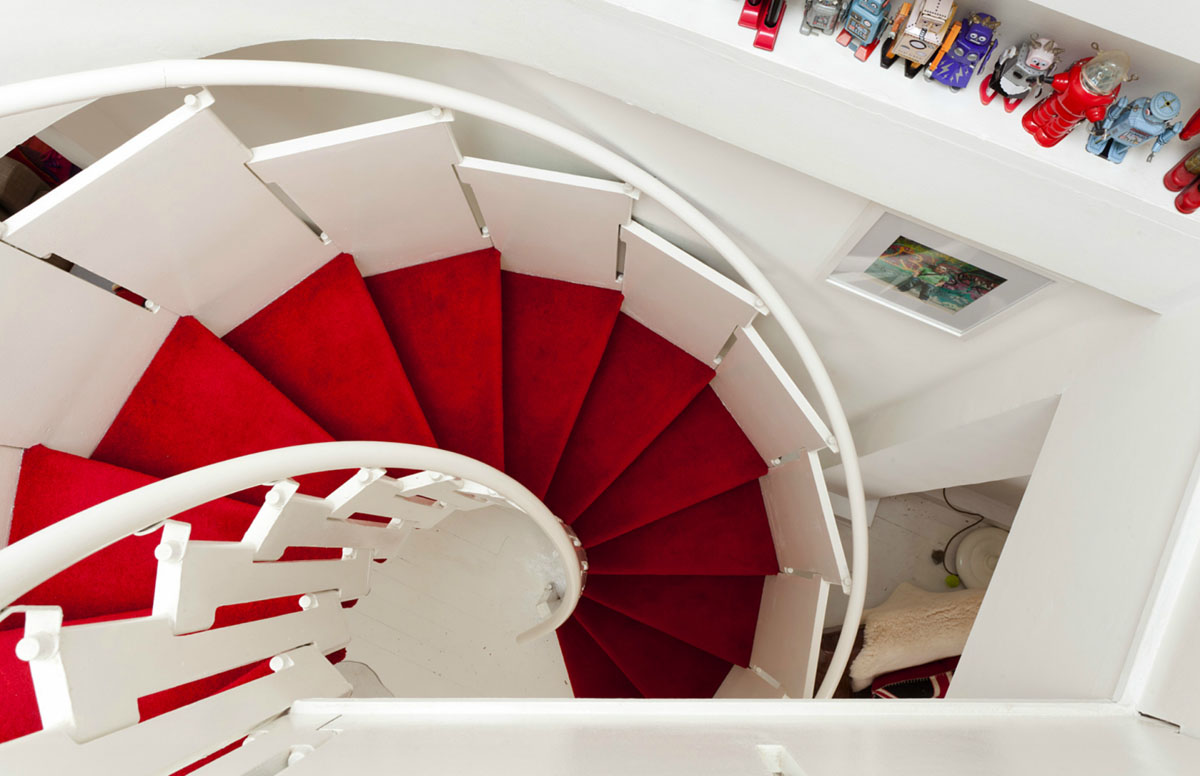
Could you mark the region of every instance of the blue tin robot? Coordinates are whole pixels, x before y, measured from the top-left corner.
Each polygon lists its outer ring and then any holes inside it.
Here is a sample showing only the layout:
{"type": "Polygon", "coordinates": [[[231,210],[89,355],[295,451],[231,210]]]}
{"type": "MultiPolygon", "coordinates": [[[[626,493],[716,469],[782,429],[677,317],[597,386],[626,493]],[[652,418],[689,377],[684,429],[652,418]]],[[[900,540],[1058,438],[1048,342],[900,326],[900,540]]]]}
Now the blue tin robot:
{"type": "Polygon", "coordinates": [[[1115,163],[1122,163],[1129,149],[1153,139],[1154,143],[1147,161],[1152,161],[1156,153],[1180,133],[1179,125],[1171,122],[1180,115],[1181,107],[1179,98],[1173,92],[1163,91],[1151,97],[1144,97],[1130,102],[1124,97],[1110,107],[1104,119],[1095,125],[1087,143],[1087,151],[1115,163]]]}
{"type": "Polygon", "coordinates": [[[890,0],[852,0],[847,9],[847,17],[843,30],[836,39],[839,44],[849,47],[857,59],[864,62],[878,45],[880,36],[887,20],[887,16],[890,6],[890,0]]]}
{"type": "Polygon", "coordinates": [[[926,71],[930,79],[948,86],[952,91],[958,91],[968,85],[974,75],[983,70],[990,58],[997,44],[996,31],[1000,25],[999,21],[989,14],[975,13],[962,23],[963,27],[948,50],[939,60],[936,68],[926,71]]]}

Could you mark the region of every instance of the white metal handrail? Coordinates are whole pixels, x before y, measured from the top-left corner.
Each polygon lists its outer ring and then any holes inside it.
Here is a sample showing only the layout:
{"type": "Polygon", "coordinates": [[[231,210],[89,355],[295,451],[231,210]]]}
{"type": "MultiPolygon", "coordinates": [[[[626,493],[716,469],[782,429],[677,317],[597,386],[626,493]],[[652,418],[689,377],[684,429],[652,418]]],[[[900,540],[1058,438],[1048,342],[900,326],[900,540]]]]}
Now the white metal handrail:
{"type": "Polygon", "coordinates": [[[359,441],[318,443],[277,449],[226,460],[170,477],[121,495],[65,518],[0,550],[0,610],[63,569],[124,538],[173,516],[221,497],[260,485],[312,473],[361,468],[430,470],[474,482],[500,494],[528,516],[548,538],[563,561],[566,582],[561,602],[548,618],[516,637],[521,644],[551,634],[570,617],[583,591],[583,572],[571,537],[565,527],[534,494],[510,476],[471,457],[435,448],[399,443],[359,441]]]}
{"type": "Polygon", "coordinates": [[[868,544],[865,499],[859,463],[849,424],[831,379],[810,339],[777,290],[738,245],[693,205],[647,171],[596,142],[552,122],[487,97],[406,76],[358,68],[311,63],[237,60],[165,60],[49,77],[0,87],[0,117],[119,94],[171,87],[222,86],[256,86],[322,88],[387,96],[448,108],[502,124],[562,148],[641,190],[683,221],[725,259],[774,315],[801,359],[824,406],[834,438],[828,441],[842,459],[850,505],[852,533],[851,586],[839,641],[816,697],[830,698],[845,669],[864,606],[867,581],[868,544]]]}

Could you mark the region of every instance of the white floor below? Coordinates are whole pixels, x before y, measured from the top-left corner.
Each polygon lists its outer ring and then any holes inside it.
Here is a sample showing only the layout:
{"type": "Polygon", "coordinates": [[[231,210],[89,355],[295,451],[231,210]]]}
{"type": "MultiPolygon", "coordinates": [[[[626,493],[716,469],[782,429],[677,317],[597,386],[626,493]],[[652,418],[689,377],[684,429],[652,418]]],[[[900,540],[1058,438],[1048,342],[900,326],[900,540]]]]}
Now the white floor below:
{"type": "MultiPolygon", "coordinates": [[[[907,582],[930,592],[946,592],[952,589],[946,585],[947,570],[931,561],[931,552],[942,548],[954,533],[974,522],[978,518],[956,512],[946,506],[938,492],[929,494],[909,494],[881,499],[869,532],[870,554],[866,608],[881,605],[899,584],[907,582]]],[[[826,629],[840,626],[845,613],[846,597],[836,590],[831,591],[826,613],[826,629]]],[[[838,527],[848,558],[851,552],[849,523],[838,519],[838,527]]],[[[973,508],[955,500],[955,489],[950,489],[950,500],[962,508],[973,508]]],[[[1004,525],[1011,516],[997,513],[997,524],[1004,525]]],[[[952,569],[956,568],[952,556],[946,563],[952,569]]],[[[993,516],[981,509],[982,514],[993,516]]]]}
{"type": "Polygon", "coordinates": [[[451,516],[433,530],[413,533],[395,558],[373,568],[371,593],[348,611],[352,638],[347,659],[368,665],[391,694],[400,697],[573,697],[556,638],[551,636],[530,644],[516,645],[515,635],[537,623],[536,603],[547,582],[556,581],[561,567],[547,540],[526,516],[496,507],[451,516]]]}

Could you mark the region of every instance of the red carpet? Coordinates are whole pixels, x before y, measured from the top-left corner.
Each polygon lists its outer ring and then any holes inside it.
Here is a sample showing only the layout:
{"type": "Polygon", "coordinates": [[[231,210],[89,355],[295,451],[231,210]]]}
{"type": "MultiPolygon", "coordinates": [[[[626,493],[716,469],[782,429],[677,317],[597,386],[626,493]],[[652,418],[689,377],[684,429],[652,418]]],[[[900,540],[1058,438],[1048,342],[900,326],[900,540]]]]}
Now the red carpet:
{"type": "Polygon", "coordinates": [[[351,256],[343,253],[226,335],[223,340],[335,439],[397,441],[426,445],[436,444],[387,332],[351,256]]]}
{"type": "Polygon", "coordinates": [[[662,433],[571,526],[587,546],[593,546],[765,475],[768,468],[711,388],[705,388],[662,433]]]}
{"type": "Polygon", "coordinates": [[[655,628],[731,663],[745,667],[749,664],[763,587],[763,579],[752,576],[595,576],[589,578],[585,596],[646,625],[655,628]]]}
{"type": "MultiPolygon", "coordinates": [[[[17,600],[18,604],[60,605],[68,621],[151,608],[157,563],[152,554],[162,536],[157,532],[144,536],[130,536],[98,552],[54,576],[17,600]]],[[[156,478],[108,464],[37,446],[24,452],[13,511],[10,541],[14,542],[79,511],[126,492],[154,482],[156,478]]],[[[232,499],[221,499],[171,518],[192,524],[192,539],[208,541],[239,541],[255,516],[257,508],[232,499]]]]}
{"type": "MultiPolygon", "coordinates": [[[[250,365],[193,318],[184,317],[173,328],[91,457],[161,478],[237,456],[291,445],[332,441],[331,437],[250,365]]],[[[345,480],[346,473],[324,473],[298,478],[307,493],[325,496],[345,480]]]]}
{"type": "Polygon", "coordinates": [[[589,506],[680,413],[712,378],[714,371],[628,316],[620,315],[544,501],[561,520],[571,523],[589,506]]]}
{"type": "Polygon", "coordinates": [[[490,249],[368,277],[366,283],[440,447],[474,457],[503,470],[504,466],[500,261],[498,252],[490,249]]]}
{"type": "Polygon", "coordinates": [[[769,575],[777,573],[778,567],[769,526],[758,482],[754,481],[587,550],[591,574],[678,575],[769,575]]]}
{"type": "Polygon", "coordinates": [[[508,473],[540,497],[544,496],[602,356],[623,300],[619,292],[507,272],[503,272],[504,404],[505,459],[508,473]]]}
{"type": "Polygon", "coordinates": [[[585,598],[580,600],[574,616],[646,698],[688,698],[711,697],[723,681],[731,667],[729,663],[648,626],[643,625],[608,608],[585,598]]]}
{"type": "MultiPolygon", "coordinates": [[[[361,279],[350,256],[339,256],[219,340],[192,318],[181,318],[131,393],[90,460],[37,446],[24,454],[13,512],[13,541],[106,499],[178,472],[251,452],[339,438],[435,443],[503,468],[544,499],[554,513],[573,524],[588,551],[591,577],[575,616],[557,632],[572,689],[579,698],[711,697],[732,665],[749,663],[764,576],[777,574],[777,562],[758,480],[767,468],[708,384],[713,370],[620,312],[619,292],[500,271],[499,253],[487,250],[361,279]]],[[[22,598],[21,603],[61,605],[68,621],[130,616],[151,606],[159,535],[127,538],[60,573],[22,598]]],[[[11,654],[20,632],[16,617],[0,628],[0,742],[40,728],[26,666],[11,654]]],[[[176,516],[193,524],[193,539],[236,541],[253,519],[263,491],[257,488],[176,516]]],[[[256,677],[257,663],[140,700],[146,718],[256,677]]],[[[293,609],[295,596],[221,607],[215,628],[293,609]]],[[[301,478],[304,492],[323,495],[343,481],[345,471],[301,478]]],[[[339,556],[340,549],[290,548],[284,559],[339,556]]]]}
{"type": "Polygon", "coordinates": [[[638,698],[643,696],[595,641],[575,619],[570,619],[556,632],[575,698],[638,698]]]}

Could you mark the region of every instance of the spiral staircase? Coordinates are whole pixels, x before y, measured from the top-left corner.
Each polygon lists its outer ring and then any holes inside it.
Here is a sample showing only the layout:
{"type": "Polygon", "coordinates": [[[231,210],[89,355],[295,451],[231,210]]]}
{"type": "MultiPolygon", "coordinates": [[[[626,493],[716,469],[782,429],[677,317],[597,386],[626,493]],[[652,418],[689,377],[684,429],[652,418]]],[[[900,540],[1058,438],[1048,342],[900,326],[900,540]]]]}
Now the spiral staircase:
{"type": "MultiPolygon", "coordinates": [[[[755,320],[780,311],[631,219],[639,186],[461,157],[453,140],[453,112],[443,108],[247,150],[214,114],[212,95],[201,89],[173,112],[5,223],[0,266],[97,312],[98,328],[118,323],[134,342],[162,335],[153,355],[94,439],[56,449],[46,428],[22,448],[0,611],[0,771],[117,773],[275,773],[266,764],[296,761],[329,735],[300,727],[285,713],[298,698],[346,696],[351,688],[335,668],[354,635],[342,610],[369,595],[372,564],[396,558],[413,531],[433,531],[449,515],[501,509],[529,518],[544,532],[561,568],[540,593],[536,624],[521,640],[556,637],[576,698],[812,697],[828,588],[853,589],[816,454],[849,438],[831,433],[756,331],[755,320]],[[58,254],[121,284],[118,298],[35,260],[58,254]]],[[[689,220],[694,216],[639,170],[633,177],[689,220]]],[[[844,651],[825,680],[831,689],[845,664],[844,651]]]]}

